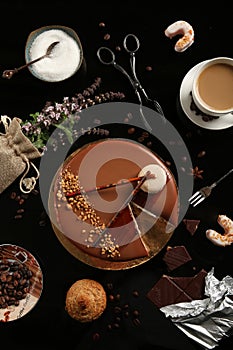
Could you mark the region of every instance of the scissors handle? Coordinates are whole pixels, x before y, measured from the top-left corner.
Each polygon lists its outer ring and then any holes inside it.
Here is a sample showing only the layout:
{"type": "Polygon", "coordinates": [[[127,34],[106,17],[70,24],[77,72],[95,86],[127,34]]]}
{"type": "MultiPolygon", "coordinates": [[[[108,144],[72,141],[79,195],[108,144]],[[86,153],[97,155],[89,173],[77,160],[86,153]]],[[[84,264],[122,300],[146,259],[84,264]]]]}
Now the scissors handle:
{"type": "MultiPolygon", "coordinates": [[[[130,76],[122,66],[116,63],[115,59],[115,55],[113,51],[107,47],[100,47],[97,51],[97,55],[101,63],[105,64],[106,65],[111,65],[118,70],[124,75],[126,76],[132,85],[135,91],[137,91],[139,86],[139,83],[137,79],[136,80],[136,76],[134,73],[134,78],[131,78],[130,76]]],[[[133,51],[130,55],[134,55],[133,51]]]]}
{"type": "MultiPolygon", "coordinates": [[[[123,45],[126,51],[131,54],[131,55],[134,59],[134,52],[135,54],[138,50],[140,46],[140,43],[138,38],[133,34],[129,34],[125,36],[123,43],[123,45]],[[129,40],[132,39],[133,39],[134,43],[133,44],[133,48],[129,48],[129,40]]],[[[116,64],[115,59],[115,55],[113,51],[107,47],[100,47],[97,51],[97,55],[101,63],[102,63],[106,65],[114,65],[116,64]]],[[[135,74],[135,69],[134,72],[135,74]]]]}
{"type": "Polygon", "coordinates": [[[115,55],[113,51],[107,47],[100,47],[97,51],[97,55],[101,63],[105,64],[106,65],[114,65],[115,63],[115,55]]]}
{"type": "MultiPolygon", "coordinates": [[[[136,53],[138,50],[140,46],[140,43],[138,38],[133,34],[129,34],[125,36],[123,43],[124,48],[127,52],[133,54],[131,53],[136,53]],[[136,47],[134,49],[129,48],[129,40],[132,39],[133,39],[134,43],[132,44],[136,47]]],[[[132,40],[131,41],[132,43],[132,40]]]]}

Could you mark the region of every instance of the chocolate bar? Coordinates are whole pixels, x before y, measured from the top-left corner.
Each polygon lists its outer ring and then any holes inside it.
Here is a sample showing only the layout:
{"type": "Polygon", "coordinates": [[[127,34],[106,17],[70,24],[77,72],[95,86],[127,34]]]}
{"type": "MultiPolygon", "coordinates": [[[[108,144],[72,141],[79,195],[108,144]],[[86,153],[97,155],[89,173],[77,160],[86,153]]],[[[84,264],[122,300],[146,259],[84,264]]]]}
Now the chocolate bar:
{"type": "Polygon", "coordinates": [[[189,302],[193,300],[199,300],[204,298],[205,280],[207,273],[203,268],[195,276],[191,277],[171,277],[165,274],[161,277],[147,294],[147,297],[159,308],[169,305],[178,303],[183,302],[189,302]]]}

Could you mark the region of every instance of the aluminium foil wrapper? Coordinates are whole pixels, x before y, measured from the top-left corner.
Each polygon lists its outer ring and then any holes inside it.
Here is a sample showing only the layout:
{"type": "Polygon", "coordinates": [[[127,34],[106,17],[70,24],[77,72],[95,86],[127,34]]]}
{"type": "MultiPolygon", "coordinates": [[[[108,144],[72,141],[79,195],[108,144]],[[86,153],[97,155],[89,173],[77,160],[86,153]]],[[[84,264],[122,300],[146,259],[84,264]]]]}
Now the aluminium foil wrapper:
{"type": "Polygon", "coordinates": [[[230,276],[225,276],[222,280],[218,280],[214,275],[214,268],[212,268],[205,278],[205,297],[201,300],[194,300],[190,302],[184,302],[165,306],[159,309],[165,314],[165,316],[170,318],[175,325],[189,337],[198,343],[205,349],[211,349],[215,348],[223,337],[227,337],[233,334],[233,278],[230,276]]]}

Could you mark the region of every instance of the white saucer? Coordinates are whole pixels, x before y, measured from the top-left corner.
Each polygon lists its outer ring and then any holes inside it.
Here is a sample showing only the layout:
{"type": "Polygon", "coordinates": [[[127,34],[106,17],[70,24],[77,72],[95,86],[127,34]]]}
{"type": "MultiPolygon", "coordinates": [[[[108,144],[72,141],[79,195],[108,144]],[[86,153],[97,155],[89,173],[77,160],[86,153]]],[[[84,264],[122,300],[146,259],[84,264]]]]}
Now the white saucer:
{"type": "Polygon", "coordinates": [[[185,76],[181,84],[180,91],[180,100],[181,106],[183,110],[186,115],[192,122],[200,127],[207,129],[214,130],[220,130],[228,128],[233,126],[233,115],[230,113],[226,115],[220,117],[207,122],[203,121],[201,115],[196,115],[195,111],[191,111],[190,107],[192,100],[190,93],[192,89],[192,85],[194,74],[206,61],[203,61],[198,64],[189,70],[185,76]]]}

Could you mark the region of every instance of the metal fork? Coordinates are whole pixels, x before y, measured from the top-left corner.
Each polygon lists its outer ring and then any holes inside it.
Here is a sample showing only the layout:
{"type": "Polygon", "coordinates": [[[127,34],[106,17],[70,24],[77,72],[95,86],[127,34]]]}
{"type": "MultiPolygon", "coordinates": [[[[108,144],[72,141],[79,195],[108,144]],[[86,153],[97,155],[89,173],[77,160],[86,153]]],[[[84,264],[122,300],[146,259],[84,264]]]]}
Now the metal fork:
{"type": "Polygon", "coordinates": [[[201,203],[204,200],[211,194],[213,188],[215,187],[224,179],[233,171],[233,169],[231,169],[224,175],[216,181],[210,185],[202,188],[193,194],[194,195],[190,197],[188,201],[194,207],[201,203]]]}

